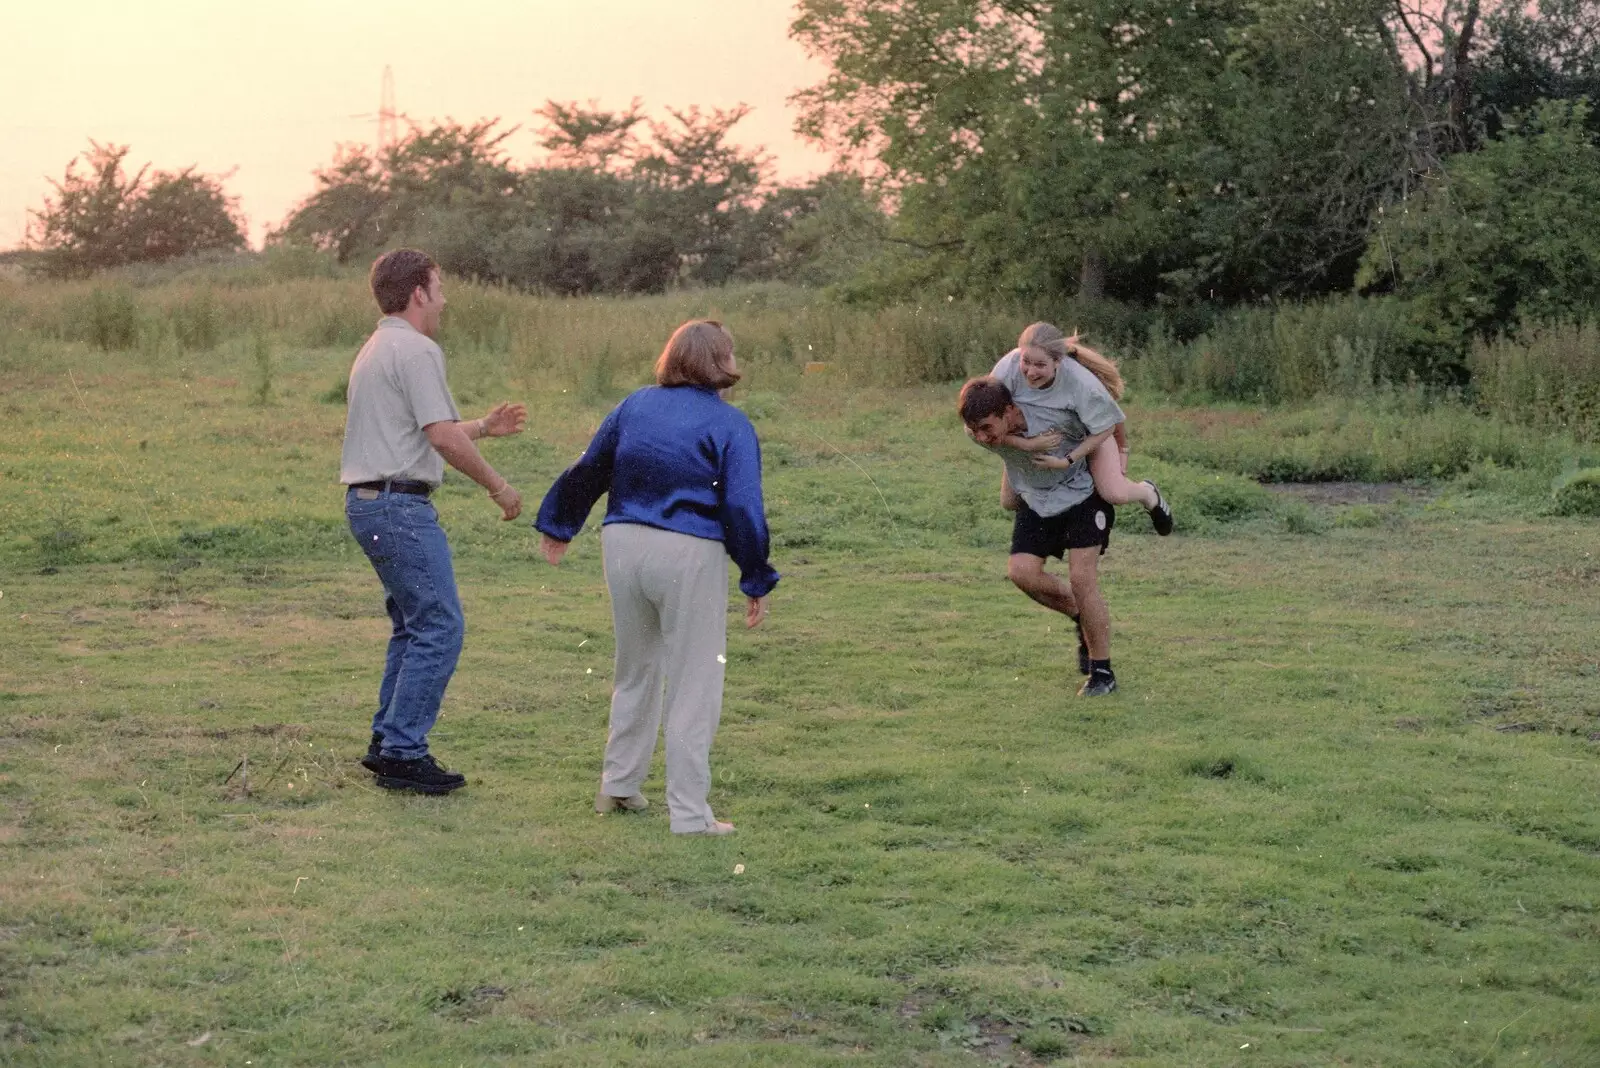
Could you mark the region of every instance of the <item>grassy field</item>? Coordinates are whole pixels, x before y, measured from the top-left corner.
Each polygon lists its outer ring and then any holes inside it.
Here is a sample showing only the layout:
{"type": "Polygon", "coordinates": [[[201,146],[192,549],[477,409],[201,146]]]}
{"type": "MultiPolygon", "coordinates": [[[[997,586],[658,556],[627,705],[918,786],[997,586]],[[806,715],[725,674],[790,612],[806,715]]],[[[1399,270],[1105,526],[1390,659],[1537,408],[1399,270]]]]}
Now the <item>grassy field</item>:
{"type": "MultiPolygon", "coordinates": [[[[455,479],[437,497],[455,546],[470,633],[434,744],[471,786],[443,800],[384,794],[359,767],[387,629],[378,584],[344,528],[335,480],[343,416],[336,389],[352,352],[266,332],[190,352],[158,345],[109,356],[72,337],[12,343],[0,383],[0,1063],[22,1065],[814,1065],[1588,1065],[1600,1063],[1600,651],[1600,544],[1594,522],[1545,515],[1562,444],[1392,402],[1274,412],[1133,405],[1134,473],[1158,477],[1180,510],[1179,534],[1157,540],[1138,511],[1123,515],[1105,568],[1121,694],[1095,703],[1076,699],[1070,638],[1005,582],[996,465],[959,435],[947,387],[893,389],[756,359],[736,397],[763,433],[779,586],[763,629],[730,628],[728,701],[713,757],[715,808],[741,827],[732,839],[684,841],[667,834],[658,769],[642,818],[590,813],[604,735],[612,642],[596,537],[586,533],[559,571],[537,560],[532,535],[455,479]],[[1439,472],[1347,505],[1262,488],[1257,477],[1408,476],[1439,472]]],[[[469,415],[508,395],[533,405],[529,433],[488,447],[532,504],[653,355],[682,309],[654,304],[660,324],[603,369],[518,362],[485,343],[453,355],[452,379],[469,415]]]]}

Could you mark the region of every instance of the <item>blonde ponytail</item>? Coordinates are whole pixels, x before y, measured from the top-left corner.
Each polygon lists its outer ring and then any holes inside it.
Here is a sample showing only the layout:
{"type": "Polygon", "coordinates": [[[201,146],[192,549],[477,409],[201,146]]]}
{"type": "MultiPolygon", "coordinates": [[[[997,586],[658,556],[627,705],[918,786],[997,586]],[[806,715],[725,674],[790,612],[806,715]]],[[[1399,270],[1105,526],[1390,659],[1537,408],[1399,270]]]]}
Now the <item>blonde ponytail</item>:
{"type": "Polygon", "coordinates": [[[1069,356],[1077,361],[1098,379],[1114,399],[1120,400],[1124,391],[1124,382],[1114,361],[1094,350],[1066,337],[1059,328],[1047,322],[1036,322],[1027,327],[1018,338],[1018,348],[1034,348],[1045,352],[1058,361],[1069,356]]]}

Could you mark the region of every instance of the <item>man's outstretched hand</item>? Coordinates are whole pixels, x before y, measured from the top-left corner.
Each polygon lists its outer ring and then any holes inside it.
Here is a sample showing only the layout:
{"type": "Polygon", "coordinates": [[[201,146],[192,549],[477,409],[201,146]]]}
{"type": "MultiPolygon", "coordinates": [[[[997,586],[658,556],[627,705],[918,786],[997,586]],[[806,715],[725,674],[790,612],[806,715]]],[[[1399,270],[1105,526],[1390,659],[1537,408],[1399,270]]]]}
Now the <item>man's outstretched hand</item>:
{"type": "Polygon", "coordinates": [[[493,437],[507,436],[519,433],[524,429],[527,417],[527,409],[524,403],[503,402],[494,407],[482,419],[482,425],[486,436],[493,437]]]}

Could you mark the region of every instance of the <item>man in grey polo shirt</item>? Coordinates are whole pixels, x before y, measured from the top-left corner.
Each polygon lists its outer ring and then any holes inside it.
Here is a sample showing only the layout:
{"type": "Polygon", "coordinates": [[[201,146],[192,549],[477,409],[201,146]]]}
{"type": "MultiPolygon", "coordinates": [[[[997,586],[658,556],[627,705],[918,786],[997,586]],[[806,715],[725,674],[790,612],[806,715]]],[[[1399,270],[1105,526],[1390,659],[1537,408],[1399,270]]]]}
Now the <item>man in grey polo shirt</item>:
{"type": "Polygon", "coordinates": [[[991,374],[964,384],[957,407],[973,439],[1003,460],[1002,504],[1016,513],[1007,572],[1012,582],[1035,602],[1071,618],[1079,632],[1080,671],[1087,676],[1079,695],[1104,696],[1117,688],[1110,660],[1110,615],[1098,584],[1098,560],[1108,547],[1116,510],[1096,493],[1086,460],[1123,420],[1123,413],[1095,376],[1074,361],[1063,360],[1049,389],[1033,389],[1018,370],[1019,353],[1015,350],[1000,361],[991,374]],[[1054,431],[1062,440],[1046,452],[1027,452],[1003,443],[1007,438],[1032,437],[1054,431]],[[1044,569],[1048,557],[1067,558],[1068,583],[1044,569]]]}
{"type": "Polygon", "coordinates": [[[482,486],[509,522],[521,513],[521,496],[479,453],[474,440],[520,433],[527,417],[524,404],[501,403],[480,419],[462,422],[446,381],[443,352],[435,341],[445,303],[438,266],[423,252],[404,248],[381,255],[371,268],[371,290],[385,315],[356,358],[349,375],[347,423],[341,465],[349,527],[382,581],[393,628],[368,751],[362,761],[383,788],[443,794],[465,785],[465,777],[441,767],[428,750],[428,738],[461,650],[465,630],[449,545],[428,495],[442,482],[446,462],[482,486]]]}

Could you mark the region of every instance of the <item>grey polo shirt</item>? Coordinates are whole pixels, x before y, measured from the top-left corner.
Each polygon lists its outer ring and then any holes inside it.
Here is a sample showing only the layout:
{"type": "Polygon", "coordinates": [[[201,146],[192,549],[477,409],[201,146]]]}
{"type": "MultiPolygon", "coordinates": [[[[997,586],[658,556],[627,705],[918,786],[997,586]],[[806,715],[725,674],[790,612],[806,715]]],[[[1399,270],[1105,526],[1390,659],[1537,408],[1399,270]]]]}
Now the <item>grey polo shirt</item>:
{"type": "Polygon", "coordinates": [[[341,460],[340,482],[346,485],[370,481],[413,480],[436,486],[443,480],[445,462],[426,437],[423,428],[435,422],[461,420],[447,384],[442,350],[436,343],[399,317],[385,316],[359,352],[350,371],[348,383],[348,413],[341,460]]]}
{"type": "MultiPolygon", "coordinates": [[[[1054,382],[1042,390],[1030,386],[1020,370],[1020,351],[1012,350],[995,365],[991,375],[1007,387],[1027,421],[1027,435],[1032,437],[1055,429],[1064,439],[1049,454],[1064,457],[1091,435],[1114,428],[1125,419],[1122,410],[1094,374],[1068,356],[1060,360],[1054,382]]],[[[1035,513],[1044,517],[1058,515],[1088,498],[1093,490],[1093,480],[1086,457],[1064,471],[1038,467],[1032,463],[1033,454],[1000,446],[990,447],[1005,461],[1011,486],[1035,513]]]]}

